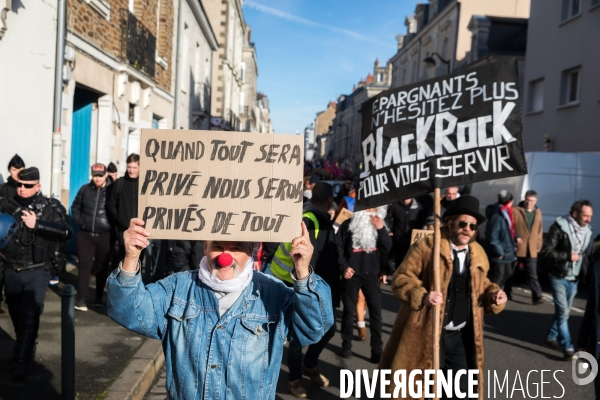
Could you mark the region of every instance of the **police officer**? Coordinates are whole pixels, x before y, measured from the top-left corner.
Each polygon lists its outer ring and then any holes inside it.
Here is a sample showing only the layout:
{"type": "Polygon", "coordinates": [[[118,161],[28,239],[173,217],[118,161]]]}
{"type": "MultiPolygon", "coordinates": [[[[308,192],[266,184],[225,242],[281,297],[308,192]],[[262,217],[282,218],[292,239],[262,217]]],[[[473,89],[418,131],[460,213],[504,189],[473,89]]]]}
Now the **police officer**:
{"type": "Polygon", "coordinates": [[[16,184],[17,194],[11,197],[0,197],[0,212],[12,215],[18,223],[15,231],[6,245],[0,253],[6,280],[6,300],[17,337],[11,364],[11,375],[14,381],[23,381],[27,376],[28,363],[34,358],[40,318],[44,305],[44,299],[49,278],[57,273],[53,268],[56,261],[55,250],[58,244],[67,241],[73,233],[68,223],[64,207],[56,200],[42,196],[38,168],[30,167],[19,172],[16,184]]]}

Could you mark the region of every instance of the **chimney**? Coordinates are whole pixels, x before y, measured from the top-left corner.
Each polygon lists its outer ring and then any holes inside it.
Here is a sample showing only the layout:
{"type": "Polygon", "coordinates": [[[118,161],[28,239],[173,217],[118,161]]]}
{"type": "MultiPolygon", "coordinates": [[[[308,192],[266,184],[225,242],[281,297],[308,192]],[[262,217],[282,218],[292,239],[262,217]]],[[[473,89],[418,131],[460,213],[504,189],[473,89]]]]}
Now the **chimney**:
{"type": "Polygon", "coordinates": [[[400,34],[396,36],[397,43],[398,49],[399,50],[401,50],[402,49],[404,45],[405,35],[400,35],[400,34]]]}

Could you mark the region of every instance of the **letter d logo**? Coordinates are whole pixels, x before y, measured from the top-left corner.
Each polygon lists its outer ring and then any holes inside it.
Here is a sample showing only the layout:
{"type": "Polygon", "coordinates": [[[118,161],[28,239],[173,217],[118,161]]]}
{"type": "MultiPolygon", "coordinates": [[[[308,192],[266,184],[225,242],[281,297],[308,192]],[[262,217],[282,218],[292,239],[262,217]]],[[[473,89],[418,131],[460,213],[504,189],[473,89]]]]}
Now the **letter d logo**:
{"type": "Polygon", "coordinates": [[[572,377],[575,384],[580,385],[586,385],[592,382],[595,378],[598,373],[598,364],[595,358],[590,354],[586,352],[580,351],[575,353],[572,362],[572,377]],[[588,362],[591,367],[591,372],[587,377],[581,378],[579,376],[584,374],[588,367],[588,362]],[[580,361],[578,366],[578,361],[580,361]],[[586,360],[583,362],[581,361],[586,360]]]}

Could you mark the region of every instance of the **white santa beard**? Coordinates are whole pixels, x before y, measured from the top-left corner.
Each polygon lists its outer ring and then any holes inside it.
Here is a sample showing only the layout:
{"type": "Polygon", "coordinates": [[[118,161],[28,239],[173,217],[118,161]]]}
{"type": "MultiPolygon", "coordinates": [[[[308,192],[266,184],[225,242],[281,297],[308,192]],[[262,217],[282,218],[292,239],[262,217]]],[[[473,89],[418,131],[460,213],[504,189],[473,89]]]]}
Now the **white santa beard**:
{"type": "Polygon", "coordinates": [[[376,213],[364,211],[357,211],[354,215],[349,227],[349,229],[352,234],[353,249],[361,249],[369,253],[377,245],[377,230],[371,221],[371,216],[377,215],[376,213]]]}

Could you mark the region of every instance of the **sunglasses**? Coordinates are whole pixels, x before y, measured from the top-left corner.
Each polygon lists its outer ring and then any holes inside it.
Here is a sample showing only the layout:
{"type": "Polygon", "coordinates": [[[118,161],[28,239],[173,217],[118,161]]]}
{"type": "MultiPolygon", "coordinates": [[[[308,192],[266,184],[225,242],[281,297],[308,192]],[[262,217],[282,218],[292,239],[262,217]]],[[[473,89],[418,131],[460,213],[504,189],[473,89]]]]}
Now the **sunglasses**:
{"type": "Polygon", "coordinates": [[[468,225],[471,231],[475,231],[476,230],[478,226],[477,224],[469,223],[465,221],[460,221],[459,220],[458,225],[461,229],[467,227],[468,225]]]}
{"type": "Polygon", "coordinates": [[[34,188],[37,185],[35,184],[26,184],[21,182],[17,182],[16,185],[16,187],[20,187],[19,188],[23,186],[28,189],[34,188]]]}

